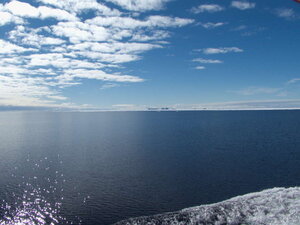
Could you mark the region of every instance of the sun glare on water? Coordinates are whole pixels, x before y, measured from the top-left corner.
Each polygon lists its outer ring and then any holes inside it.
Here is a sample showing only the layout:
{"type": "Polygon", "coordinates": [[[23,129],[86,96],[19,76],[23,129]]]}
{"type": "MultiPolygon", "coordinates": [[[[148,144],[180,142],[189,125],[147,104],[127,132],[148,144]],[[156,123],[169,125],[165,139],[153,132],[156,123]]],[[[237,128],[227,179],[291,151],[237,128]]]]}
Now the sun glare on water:
{"type": "MultiPolygon", "coordinates": [[[[62,202],[64,198],[64,182],[65,184],[64,174],[52,168],[53,162],[46,157],[34,163],[28,158],[26,164],[30,169],[26,171],[26,175],[20,168],[15,167],[15,173],[11,175],[12,181],[16,181],[17,184],[10,184],[6,187],[7,191],[5,199],[1,203],[1,208],[0,213],[1,217],[0,221],[0,225],[14,225],[18,224],[23,225],[62,224],[73,224],[73,222],[68,221],[61,213],[62,202]],[[45,176],[41,176],[41,174],[45,174],[45,176]],[[29,174],[31,176],[25,176],[29,174]]],[[[62,164],[62,161],[58,161],[57,164],[62,164]]]]}

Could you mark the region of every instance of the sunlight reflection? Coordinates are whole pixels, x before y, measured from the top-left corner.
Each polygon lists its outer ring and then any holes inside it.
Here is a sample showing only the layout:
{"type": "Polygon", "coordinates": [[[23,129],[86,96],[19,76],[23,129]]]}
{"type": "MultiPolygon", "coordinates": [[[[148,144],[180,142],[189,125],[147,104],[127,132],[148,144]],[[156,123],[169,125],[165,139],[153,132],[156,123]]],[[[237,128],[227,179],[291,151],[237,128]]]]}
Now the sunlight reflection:
{"type": "MultiPolygon", "coordinates": [[[[63,197],[63,184],[65,181],[63,173],[59,172],[56,167],[55,172],[51,167],[52,161],[49,161],[47,157],[42,159],[37,163],[32,163],[29,157],[26,159],[29,170],[26,172],[32,175],[30,176],[25,176],[21,170],[17,167],[15,167],[15,174],[11,174],[16,180],[21,181],[18,185],[18,190],[9,194],[6,200],[3,200],[1,204],[1,218],[0,225],[12,225],[19,224],[25,225],[60,224],[73,224],[60,214],[63,197]],[[39,176],[35,175],[42,170],[45,171],[45,176],[39,176]]],[[[11,186],[8,190],[14,190],[11,186]]]]}

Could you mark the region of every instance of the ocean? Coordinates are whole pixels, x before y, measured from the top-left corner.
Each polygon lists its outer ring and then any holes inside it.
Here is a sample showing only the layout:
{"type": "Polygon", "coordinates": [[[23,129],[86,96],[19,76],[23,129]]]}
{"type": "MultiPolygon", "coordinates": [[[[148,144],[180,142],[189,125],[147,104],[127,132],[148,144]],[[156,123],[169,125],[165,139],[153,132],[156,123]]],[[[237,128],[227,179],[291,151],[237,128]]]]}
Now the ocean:
{"type": "Polygon", "coordinates": [[[0,112],[0,201],[0,224],[69,224],[112,224],[125,219],[175,211],[190,207],[220,202],[241,195],[262,191],[278,187],[287,188],[300,186],[300,111],[295,110],[269,111],[200,111],[160,112],[0,112]]]}

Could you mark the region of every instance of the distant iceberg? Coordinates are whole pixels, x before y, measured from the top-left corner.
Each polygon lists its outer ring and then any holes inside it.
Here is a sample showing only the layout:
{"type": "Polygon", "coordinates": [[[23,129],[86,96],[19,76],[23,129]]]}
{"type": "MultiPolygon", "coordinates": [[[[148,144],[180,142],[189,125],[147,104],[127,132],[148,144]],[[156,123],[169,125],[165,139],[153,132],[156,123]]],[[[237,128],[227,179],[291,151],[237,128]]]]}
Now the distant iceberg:
{"type": "Polygon", "coordinates": [[[178,225],[229,225],[300,225],[300,187],[296,187],[294,188],[278,188],[268,189],[260,192],[252,193],[230,199],[219,203],[188,208],[178,211],[146,217],[133,218],[116,223],[116,225],[133,225],[137,224],[142,225],[165,225],[169,224],[178,225]]]}

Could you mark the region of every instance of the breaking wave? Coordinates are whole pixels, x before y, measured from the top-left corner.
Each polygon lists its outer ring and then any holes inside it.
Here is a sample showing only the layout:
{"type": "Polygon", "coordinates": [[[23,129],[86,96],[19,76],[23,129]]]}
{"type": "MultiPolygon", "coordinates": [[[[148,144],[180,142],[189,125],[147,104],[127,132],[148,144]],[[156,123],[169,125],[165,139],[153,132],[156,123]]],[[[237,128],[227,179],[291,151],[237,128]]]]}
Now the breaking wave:
{"type": "Polygon", "coordinates": [[[247,225],[300,225],[300,187],[295,187],[293,188],[278,188],[268,189],[260,192],[252,193],[237,197],[218,203],[188,208],[178,211],[146,217],[133,218],[116,223],[116,225],[133,225],[138,224],[157,225],[155,224],[163,225],[167,224],[180,225],[186,224],[195,225],[236,225],[240,224],[247,225]]]}

